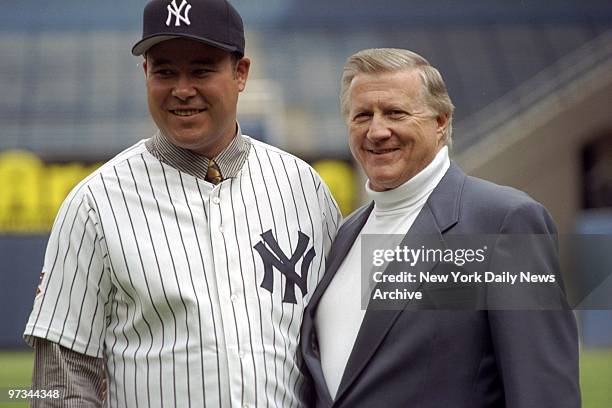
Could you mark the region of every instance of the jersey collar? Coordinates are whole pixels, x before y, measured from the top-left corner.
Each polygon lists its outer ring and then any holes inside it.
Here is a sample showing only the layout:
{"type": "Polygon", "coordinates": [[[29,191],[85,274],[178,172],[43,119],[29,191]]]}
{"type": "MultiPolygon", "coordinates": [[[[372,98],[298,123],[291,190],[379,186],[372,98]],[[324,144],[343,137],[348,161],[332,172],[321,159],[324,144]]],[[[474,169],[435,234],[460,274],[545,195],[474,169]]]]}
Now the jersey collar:
{"type": "MultiPolygon", "coordinates": [[[[170,142],[168,139],[159,129],[152,138],[148,139],[145,143],[147,150],[155,157],[162,162],[175,168],[180,171],[191,175],[198,178],[205,179],[208,170],[209,158],[193,152],[193,151],[176,146],[170,142]]],[[[240,126],[238,124],[236,135],[225,149],[217,156],[213,158],[219,167],[222,175],[224,179],[236,177],[247,159],[251,144],[250,139],[242,135],[240,126]]]]}

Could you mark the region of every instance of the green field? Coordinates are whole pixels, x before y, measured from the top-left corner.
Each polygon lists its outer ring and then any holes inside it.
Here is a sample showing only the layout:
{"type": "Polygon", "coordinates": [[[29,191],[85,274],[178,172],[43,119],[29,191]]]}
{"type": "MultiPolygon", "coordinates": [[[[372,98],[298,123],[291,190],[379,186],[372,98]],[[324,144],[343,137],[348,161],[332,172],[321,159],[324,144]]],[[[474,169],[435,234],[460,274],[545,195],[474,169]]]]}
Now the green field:
{"type": "Polygon", "coordinates": [[[583,408],[608,408],[612,407],[612,350],[604,351],[586,351],[581,354],[581,384],[583,399],[583,408]]]}
{"type": "MultiPolygon", "coordinates": [[[[603,351],[584,351],[581,355],[581,383],[583,399],[583,408],[612,408],[612,349],[603,351]]],[[[0,407],[14,408],[19,407],[28,407],[27,403],[20,403],[8,402],[7,390],[13,388],[27,388],[30,383],[32,368],[32,353],[26,352],[0,352],[0,393],[0,407]]]]}
{"type": "Polygon", "coordinates": [[[33,362],[33,354],[29,352],[0,352],[0,407],[14,408],[19,407],[28,407],[27,402],[9,402],[8,393],[8,389],[18,389],[29,388],[31,382],[31,378],[33,362]]]}

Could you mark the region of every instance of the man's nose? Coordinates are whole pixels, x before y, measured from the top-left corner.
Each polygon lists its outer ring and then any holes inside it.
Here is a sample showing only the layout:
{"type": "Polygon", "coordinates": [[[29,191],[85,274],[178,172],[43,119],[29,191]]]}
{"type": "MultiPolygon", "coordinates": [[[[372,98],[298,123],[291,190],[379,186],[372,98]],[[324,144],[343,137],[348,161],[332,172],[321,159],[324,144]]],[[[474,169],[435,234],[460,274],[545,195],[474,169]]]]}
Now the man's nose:
{"type": "Polygon", "coordinates": [[[184,101],[196,95],[196,90],[192,82],[189,78],[184,76],[180,76],[177,81],[172,91],[172,95],[177,98],[184,101]]]}
{"type": "Polygon", "coordinates": [[[390,128],[388,122],[384,116],[379,114],[373,114],[372,118],[368,129],[367,138],[373,141],[379,141],[390,137],[392,133],[390,128]]]}

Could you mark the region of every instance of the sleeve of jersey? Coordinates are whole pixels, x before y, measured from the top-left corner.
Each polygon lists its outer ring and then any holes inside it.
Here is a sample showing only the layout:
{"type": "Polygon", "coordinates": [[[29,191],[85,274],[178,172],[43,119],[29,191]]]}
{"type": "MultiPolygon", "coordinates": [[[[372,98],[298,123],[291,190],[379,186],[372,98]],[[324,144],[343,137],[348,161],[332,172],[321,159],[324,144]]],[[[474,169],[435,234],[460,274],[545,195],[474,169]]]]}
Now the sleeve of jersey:
{"type": "Polygon", "coordinates": [[[46,252],[40,282],[34,302],[34,306],[25,329],[24,336],[27,342],[32,345],[32,337],[42,338],[74,351],[94,357],[102,357],[109,297],[111,286],[104,248],[106,248],[95,208],[88,195],[84,193],[88,188],[83,187],[78,191],[72,193],[62,205],[52,229],[46,252]]]}
{"type": "Polygon", "coordinates": [[[318,198],[320,210],[322,214],[322,247],[326,264],[327,262],[327,256],[330,250],[333,241],[336,235],[342,219],[342,215],[336,202],[325,183],[320,179],[320,183],[317,189],[318,198]]]}
{"type": "Polygon", "coordinates": [[[321,185],[319,189],[319,200],[323,209],[326,234],[328,240],[325,241],[325,255],[329,252],[332,242],[336,235],[342,220],[342,216],[338,206],[333,196],[325,183],[321,180],[321,185]]]}

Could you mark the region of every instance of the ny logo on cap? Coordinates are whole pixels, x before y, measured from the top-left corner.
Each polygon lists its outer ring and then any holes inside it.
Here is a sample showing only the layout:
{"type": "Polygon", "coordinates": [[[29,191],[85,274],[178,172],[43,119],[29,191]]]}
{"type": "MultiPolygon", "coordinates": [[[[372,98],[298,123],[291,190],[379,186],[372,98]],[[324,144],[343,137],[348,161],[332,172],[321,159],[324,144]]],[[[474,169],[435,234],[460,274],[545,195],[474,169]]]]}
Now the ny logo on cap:
{"type": "Polygon", "coordinates": [[[188,27],[190,24],[189,15],[192,5],[188,4],[186,0],[182,0],[180,6],[176,6],[176,0],[172,0],[172,4],[167,6],[168,16],[166,21],[166,25],[170,27],[171,23],[173,14],[176,17],[174,26],[180,26],[183,21],[188,27]],[[183,15],[180,13],[184,11],[183,15]]]}

